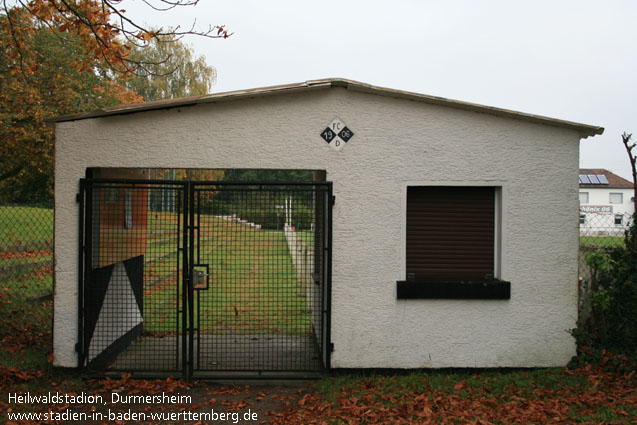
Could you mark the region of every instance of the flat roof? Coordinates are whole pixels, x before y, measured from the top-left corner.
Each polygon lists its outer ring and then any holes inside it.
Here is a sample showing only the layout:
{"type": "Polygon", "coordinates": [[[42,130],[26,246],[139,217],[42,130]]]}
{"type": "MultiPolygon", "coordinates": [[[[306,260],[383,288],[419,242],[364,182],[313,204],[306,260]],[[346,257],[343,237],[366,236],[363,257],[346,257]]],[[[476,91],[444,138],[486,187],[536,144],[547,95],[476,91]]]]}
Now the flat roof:
{"type": "Polygon", "coordinates": [[[602,134],[605,128],[596,126],[531,114],[500,108],[412,92],[381,87],[342,78],[328,78],[298,83],[250,89],[208,94],[199,96],[171,99],[105,108],[83,113],[65,115],[50,119],[51,122],[62,122],[127,114],[162,109],[172,108],[261,96],[294,92],[340,87],[356,91],[397,98],[405,99],[488,114],[574,130],[580,133],[582,138],[602,134]]]}

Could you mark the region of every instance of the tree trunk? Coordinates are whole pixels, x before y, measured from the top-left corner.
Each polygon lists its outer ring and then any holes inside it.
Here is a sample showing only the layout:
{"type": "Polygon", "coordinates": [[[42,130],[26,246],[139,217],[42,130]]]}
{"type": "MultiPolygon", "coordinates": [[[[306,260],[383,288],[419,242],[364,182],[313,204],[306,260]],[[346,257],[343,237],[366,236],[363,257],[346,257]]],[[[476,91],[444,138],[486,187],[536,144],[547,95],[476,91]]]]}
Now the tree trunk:
{"type": "MultiPolygon", "coordinates": [[[[632,134],[623,133],[622,137],[622,141],[625,147],[629,157],[631,163],[633,182],[633,188],[634,192],[633,196],[634,208],[631,225],[631,228],[634,228],[637,217],[637,158],[632,152],[632,151],[636,144],[630,144],[632,134]]],[[[637,255],[637,235],[633,234],[629,236],[633,237],[632,238],[632,247],[627,246],[627,250],[628,249],[632,248],[633,255],[637,255]]]]}

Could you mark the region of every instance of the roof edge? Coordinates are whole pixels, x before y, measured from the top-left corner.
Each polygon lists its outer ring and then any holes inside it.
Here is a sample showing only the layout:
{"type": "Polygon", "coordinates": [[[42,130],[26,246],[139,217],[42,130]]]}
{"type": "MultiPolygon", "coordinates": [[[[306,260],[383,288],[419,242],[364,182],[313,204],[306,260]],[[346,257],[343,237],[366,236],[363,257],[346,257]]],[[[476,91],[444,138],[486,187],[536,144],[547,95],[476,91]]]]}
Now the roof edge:
{"type": "Polygon", "coordinates": [[[551,126],[572,129],[578,131],[583,138],[603,134],[604,130],[603,127],[591,125],[539,115],[521,112],[504,108],[495,107],[452,99],[412,92],[381,87],[350,80],[340,80],[347,83],[347,86],[357,90],[371,93],[376,92],[381,92],[392,95],[395,97],[421,101],[426,103],[445,106],[482,113],[486,113],[498,116],[534,122],[551,126]]]}
{"type": "Polygon", "coordinates": [[[327,78],[298,83],[216,93],[176,99],[171,99],[105,108],[83,113],[65,115],[51,118],[45,121],[54,123],[120,115],[140,112],[189,106],[204,103],[212,103],[250,97],[263,96],[293,91],[302,91],[338,87],[374,94],[419,101],[426,103],[521,120],[557,127],[565,128],[577,131],[582,138],[603,134],[604,127],[590,125],[512,110],[407,91],[386,88],[343,78],[327,78]]]}

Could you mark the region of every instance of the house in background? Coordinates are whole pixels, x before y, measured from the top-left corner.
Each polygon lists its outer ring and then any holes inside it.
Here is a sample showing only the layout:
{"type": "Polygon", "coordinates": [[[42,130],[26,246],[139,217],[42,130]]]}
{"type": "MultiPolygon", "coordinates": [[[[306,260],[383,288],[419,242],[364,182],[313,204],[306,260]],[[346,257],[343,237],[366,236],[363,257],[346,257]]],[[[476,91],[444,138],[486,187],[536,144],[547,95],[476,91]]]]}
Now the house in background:
{"type": "Polygon", "coordinates": [[[634,194],[633,183],[605,169],[579,169],[580,234],[589,235],[622,235],[628,227],[630,219],[634,213],[634,194]]]}

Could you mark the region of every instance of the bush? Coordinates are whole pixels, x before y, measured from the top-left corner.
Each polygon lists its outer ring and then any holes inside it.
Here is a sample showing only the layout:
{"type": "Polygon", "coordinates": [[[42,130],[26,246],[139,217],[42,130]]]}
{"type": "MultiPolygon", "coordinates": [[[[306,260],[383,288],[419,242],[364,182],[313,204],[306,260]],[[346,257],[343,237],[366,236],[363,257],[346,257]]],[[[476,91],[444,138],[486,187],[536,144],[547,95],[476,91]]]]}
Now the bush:
{"type": "Polygon", "coordinates": [[[282,210],[268,209],[241,209],[237,212],[237,216],[252,223],[260,225],[265,229],[282,229],[284,222],[284,214],[282,210]]]}
{"type": "Polygon", "coordinates": [[[292,213],[292,223],[289,224],[294,227],[298,230],[311,230],[314,217],[311,209],[304,206],[298,205],[293,208],[292,213]]]}
{"type": "MultiPolygon", "coordinates": [[[[285,213],[283,209],[267,208],[252,208],[250,209],[240,209],[236,212],[236,216],[251,223],[258,224],[265,229],[273,229],[282,230],[285,223],[285,213]]],[[[298,230],[310,230],[313,222],[313,215],[311,209],[303,206],[293,208],[290,226],[294,226],[298,230]]]]}
{"type": "Polygon", "coordinates": [[[633,223],[626,233],[624,246],[608,249],[599,249],[590,253],[586,259],[587,265],[591,268],[592,274],[588,296],[583,311],[589,311],[585,318],[580,315],[578,327],[571,332],[578,342],[578,355],[585,356],[599,357],[599,353],[606,351],[625,356],[634,364],[637,359],[637,255],[634,242],[637,235],[637,227],[633,219],[633,223]]]}

